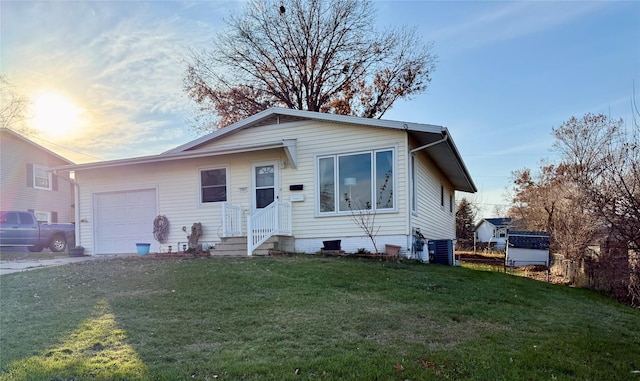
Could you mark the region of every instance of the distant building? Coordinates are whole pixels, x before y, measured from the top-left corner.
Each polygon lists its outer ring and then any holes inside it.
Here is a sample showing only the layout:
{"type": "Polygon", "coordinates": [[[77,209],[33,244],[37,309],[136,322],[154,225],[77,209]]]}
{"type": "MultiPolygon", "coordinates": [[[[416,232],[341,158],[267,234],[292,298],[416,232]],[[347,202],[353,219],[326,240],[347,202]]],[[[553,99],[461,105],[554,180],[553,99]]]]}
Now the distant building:
{"type": "Polygon", "coordinates": [[[490,247],[496,250],[505,250],[508,232],[513,222],[513,218],[484,218],[475,226],[475,232],[476,242],[484,246],[490,247]]]}

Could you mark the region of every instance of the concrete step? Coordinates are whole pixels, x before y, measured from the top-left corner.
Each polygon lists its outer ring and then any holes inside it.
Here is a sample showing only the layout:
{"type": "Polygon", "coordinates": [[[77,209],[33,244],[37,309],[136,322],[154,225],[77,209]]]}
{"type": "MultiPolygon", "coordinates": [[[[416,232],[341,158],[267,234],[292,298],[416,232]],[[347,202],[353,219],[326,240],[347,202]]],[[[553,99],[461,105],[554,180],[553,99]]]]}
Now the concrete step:
{"type": "MultiPolygon", "coordinates": [[[[221,242],[219,242],[211,252],[212,256],[247,256],[247,237],[224,237],[221,242]]],[[[289,252],[293,252],[293,237],[289,236],[272,236],[259,247],[253,251],[253,255],[258,256],[268,256],[271,250],[276,250],[289,252]]]]}

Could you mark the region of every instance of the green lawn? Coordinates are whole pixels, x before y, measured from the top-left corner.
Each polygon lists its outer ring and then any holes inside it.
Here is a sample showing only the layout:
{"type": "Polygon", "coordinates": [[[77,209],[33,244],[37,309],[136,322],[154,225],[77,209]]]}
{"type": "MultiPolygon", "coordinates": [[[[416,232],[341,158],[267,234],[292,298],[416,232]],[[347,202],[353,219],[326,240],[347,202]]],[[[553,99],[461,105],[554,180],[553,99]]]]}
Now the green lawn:
{"type": "Polygon", "coordinates": [[[640,380],[640,310],[621,305],[594,292],[548,284],[505,274],[445,266],[309,256],[239,259],[200,259],[176,261],[145,258],[126,258],[96,261],[1,276],[0,282],[0,380],[404,380],[478,379],[484,380],[640,380]]]}

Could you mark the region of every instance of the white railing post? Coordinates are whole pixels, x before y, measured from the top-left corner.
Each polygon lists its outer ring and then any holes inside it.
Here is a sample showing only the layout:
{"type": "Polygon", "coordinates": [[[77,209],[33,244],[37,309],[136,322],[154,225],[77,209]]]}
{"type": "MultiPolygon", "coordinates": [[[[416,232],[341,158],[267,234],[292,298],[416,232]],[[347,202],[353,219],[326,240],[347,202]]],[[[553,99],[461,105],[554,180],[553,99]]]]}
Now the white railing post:
{"type": "Polygon", "coordinates": [[[291,208],[289,204],[282,204],[276,200],[275,202],[247,217],[247,247],[248,255],[251,256],[253,251],[268,239],[276,234],[291,234],[291,208]]]}
{"type": "Polygon", "coordinates": [[[221,208],[222,224],[222,236],[225,237],[227,236],[227,230],[228,232],[227,223],[227,204],[225,203],[223,203],[221,208]]]}
{"type": "Polygon", "coordinates": [[[237,206],[230,205],[226,203],[222,203],[222,237],[238,236],[242,235],[241,207],[237,206]]]}
{"type": "Polygon", "coordinates": [[[247,252],[248,256],[252,256],[253,248],[253,225],[252,221],[253,219],[251,215],[247,217],[247,252]]]}

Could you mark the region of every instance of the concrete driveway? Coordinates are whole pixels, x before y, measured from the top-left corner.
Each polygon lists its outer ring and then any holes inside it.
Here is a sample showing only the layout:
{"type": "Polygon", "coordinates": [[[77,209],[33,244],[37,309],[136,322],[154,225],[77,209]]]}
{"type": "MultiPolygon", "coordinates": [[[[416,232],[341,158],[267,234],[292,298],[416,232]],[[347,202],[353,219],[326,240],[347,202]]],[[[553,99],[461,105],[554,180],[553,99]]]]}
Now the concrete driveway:
{"type": "MultiPolygon", "coordinates": [[[[31,260],[0,261],[0,275],[3,275],[18,272],[26,271],[40,268],[44,268],[63,265],[72,263],[81,262],[92,260],[105,259],[117,257],[116,255],[102,255],[100,256],[67,257],[61,257],[53,259],[31,260]]],[[[127,254],[121,256],[133,256],[133,254],[127,254]]]]}

